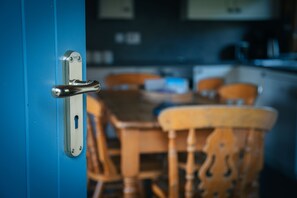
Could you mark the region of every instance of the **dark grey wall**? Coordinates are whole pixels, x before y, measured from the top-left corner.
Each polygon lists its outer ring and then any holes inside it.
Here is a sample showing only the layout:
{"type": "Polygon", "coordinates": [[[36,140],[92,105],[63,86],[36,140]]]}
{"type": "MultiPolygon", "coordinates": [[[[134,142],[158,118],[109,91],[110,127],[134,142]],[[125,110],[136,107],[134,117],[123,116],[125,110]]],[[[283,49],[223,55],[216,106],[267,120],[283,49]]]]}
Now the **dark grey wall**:
{"type": "Polygon", "coordinates": [[[253,56],[261,57],[265,54],[264,50],[266,40],[275,34],[275,22],[268,21],[258,22],[218,21],[186,21],[181,19],[181,11],[180,0],[135,0],[135,20],[98,20],[97,2],[90,0],[86,1],[87,47],[88,50],[112,50],[114,54],[114,65],[180,65],[204,63],[216,63],[224,59],[230,59],[234,58],[233,46],[238,42],[243,39],[251,41],[251,47],[256,46],[257,50],[252,50],[253,56]],[[135,46],[123,44],[116,44],[114,41],[114,36],[116,32],[127,32],[130,31],[136,31],[141,33],[142,43],[135,46]]]}

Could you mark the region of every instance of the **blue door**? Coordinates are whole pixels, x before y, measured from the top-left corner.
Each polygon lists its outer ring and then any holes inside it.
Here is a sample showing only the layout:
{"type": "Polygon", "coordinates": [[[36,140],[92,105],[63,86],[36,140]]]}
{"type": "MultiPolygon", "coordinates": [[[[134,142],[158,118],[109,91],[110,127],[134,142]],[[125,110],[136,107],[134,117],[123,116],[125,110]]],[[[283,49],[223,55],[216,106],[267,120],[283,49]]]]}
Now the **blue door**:
{"type": "MultiPolygon", "coordinates": [[[[85,145],[82,154],[77,157],[68,157],[64,150],[64,131],[65,127],[64,116],[64,99],[59,99],[52,97],[51,90],[54,85],[63,84],[62,64],[61,59],[66,51],[71,50],[79,52],[83,59],[83,79],[85,75],[85,0],[3,0],[0,6],[0,19],[1,25],[0,38],[1,76],[0,130],[1,134],[0,143],[0,198],[11,197],[15,198],[28,197],[39,198],[48,197],[52,198],[59,197],[86,197],[86,164],[85,145]]],[[[84,126],[84,137],[86,131],[84,126]]]]}

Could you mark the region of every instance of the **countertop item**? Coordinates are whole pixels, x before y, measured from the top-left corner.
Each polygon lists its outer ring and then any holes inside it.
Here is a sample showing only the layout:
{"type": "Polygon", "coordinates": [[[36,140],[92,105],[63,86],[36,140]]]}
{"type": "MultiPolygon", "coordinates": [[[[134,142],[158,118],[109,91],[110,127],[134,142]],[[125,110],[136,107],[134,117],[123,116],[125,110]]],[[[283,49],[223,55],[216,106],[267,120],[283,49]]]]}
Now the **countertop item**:
{"type": "Polygon", "coordinates": [[[283,71],[292,72],[297,72],[297,61],[295,60],[291,60],[273,59],[254,59],[256,60],[252,60],[248,65],[257,66],[274,69],[283,71]]]}

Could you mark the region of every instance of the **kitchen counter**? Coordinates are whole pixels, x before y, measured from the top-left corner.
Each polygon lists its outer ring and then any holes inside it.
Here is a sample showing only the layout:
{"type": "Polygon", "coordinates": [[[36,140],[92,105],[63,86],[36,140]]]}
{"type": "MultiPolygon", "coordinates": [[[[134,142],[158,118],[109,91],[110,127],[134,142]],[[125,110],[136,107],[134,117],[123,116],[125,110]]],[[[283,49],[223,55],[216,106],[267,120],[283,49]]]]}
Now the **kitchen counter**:
{"type": "Polygon", "coordinates": [[[288,72],[296,72],[297,74],[297,61],[295,60],[291,60],[273,59],[255,59],[257,60],[249,61],[251,62],[246,65],[249,65],[254,66],[267,68],[269,69],[281,71],[288,72]]]}
{"type": "Polygon", "coordinates": [[[215,66],[219,65],[234,66],[238,66],[242,65],[256,67],[261,67],[277,71],[281,71],[285,72],[296,73],[297,71],[297,62],[296,60],[292,60],[286,59],[288,60],[278,59],[254,59],[256,60],[251,60],[244,62],[240,62],[233,60],[226,60],[218,62],[212,63],[204,63],[206,62],[187,64],[179,64],[161,65],[155,64],[157,65],[93,65],[95,64],[88,65],[88,69],[92,70],[96,68],[105,69],[121,70],[127,68],[137,68],[140,70],[147,68],[153,69],[157,71],[162,74],[162,73],[166,74],[169,71],[170,74],[173,70],[182,70],[184,74],[184,72],[189,73],[189,71],[191,71],[193,67],[200,66],[215,66]]]}
{"type": "Polygon", "coordinates": [[[139,66],[135,65],[127,66],[118,66],[112,65],[108,66],[92,65],[88,65],[87,70],[87,75],[88,79],[94,79],[100,81],[104,87],[104,80],[107,75],[115,73],[132,72],[154,73],[159,74],[162,76],[168,76],[188,78],[192,85],[192,79],[193,81],[193,86],[199,79],[192,78],[197,75],[195,74],[200,72],[205,69],[211,71],[211,73],[206,75],[207,76],[200,75],[201,78],[207,77],[208,75],[215,76],[227,75],[229,72],[232,76],[232,70],[241,66],[254,67],[261,68],[274,71],[278,71],[282,73],[293,74],[293,75],[297,74],[297,61],[292,60],[270,59],[256,59],[258,60],[253,60],[242,63],[232,60],[227,61],[223,61],[216,63],[206,63],[187,65],[153,65],[139,66]]]}

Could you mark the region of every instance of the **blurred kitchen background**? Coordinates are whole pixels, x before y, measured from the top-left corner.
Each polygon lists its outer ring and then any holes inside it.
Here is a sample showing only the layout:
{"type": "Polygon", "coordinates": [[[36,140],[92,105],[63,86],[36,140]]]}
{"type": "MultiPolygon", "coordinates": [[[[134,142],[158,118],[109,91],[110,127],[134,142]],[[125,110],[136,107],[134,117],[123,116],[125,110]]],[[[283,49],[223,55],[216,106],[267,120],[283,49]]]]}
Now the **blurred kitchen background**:
{"type": "MultiPolygon", "coordinates": [[[[188,65],[206,63],[218,63],[235,59],[235,48],[244,41],[248,42],[250,46],[249,58],[267,58],[267,45],[270,39],[278,40],[282,52],[290,52],[289,39],[294,30],[287,12],[283,12],[278,2],[274,0],[200,0],[163,0],[159,1],[149,0],[136,1],[129,0],[131,7],[127,5],[123,4],[128,9],[132,16],[129,18],[123,16],[113,17],[111,12],[109,17],[100,16],[100,1],[87,1],[87,22],[87,48],[89,52],[93,52],[99,51],[104,57],[104,53],[110,53],[114,60],[106,61],[99,61],[93,60],[93,64],[100,65],[123,65],[127,66],[134,65],[188,65]],[[190,11],[195,12],[205,11],[205,13],[195,16],[193,12],[192,16],[190,11]],[[225,13],[220,14],[220,10],[224,11],[225,13]],[[245,8],[249,10],[245,14],[245,8]],[[213,14],[217,14],[214,18],[213,14]]],[[[119,8],[118,12],[125,12],[125,7],[119,8]]],[[[114,10],[110,9],[110,11],[117,12],[114,10]]],[[[109,2],[117,2],[113,0],[109,2]]]]}
{"type": "MultiPolygon", "coordinates": [[[[266,136],[265,145],[265,166],[262,177],[270,181],[267,188],[272,188],[282,182],[287,184],[286,191],[297,196],[295,187],[297,183],[297,123],[297,26],[297,0],[292,0],[136,0],[99,0],[86,2],[87,79],[96,79],[102,82],[104,89],[104,79],[108,74],[126,72],[145,72],[156,73],[166,76],[182,77],[188,79],[193,90],[196,83],[203,78],[213,76],[223,76],[227,82],[254,82],[263,88],[263,93],[258,99],[256,105],[265,105],[274,107],[280,112],[276,127],[266,136]]],[[[271,190],[265,192],[267,197],[271,195],[282,191],[271,190]]]]}

